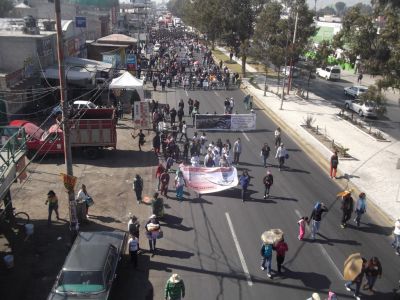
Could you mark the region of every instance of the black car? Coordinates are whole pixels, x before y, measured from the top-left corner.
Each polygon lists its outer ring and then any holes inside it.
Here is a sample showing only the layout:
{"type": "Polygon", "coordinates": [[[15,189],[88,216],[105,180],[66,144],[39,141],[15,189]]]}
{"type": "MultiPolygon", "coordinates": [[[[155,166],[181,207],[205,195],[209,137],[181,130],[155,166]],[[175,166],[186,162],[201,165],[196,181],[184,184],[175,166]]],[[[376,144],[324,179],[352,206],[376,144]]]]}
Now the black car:
{"type": "Polygon", "coordinates": [[[116,275],[118,264],[126,246],[127,238],[126,232],[117,231],[85,232],[80,232],[73,245],[50,293],[47,300],[68,299],[91,299],[104,300],[108,299],[116,275]]]}

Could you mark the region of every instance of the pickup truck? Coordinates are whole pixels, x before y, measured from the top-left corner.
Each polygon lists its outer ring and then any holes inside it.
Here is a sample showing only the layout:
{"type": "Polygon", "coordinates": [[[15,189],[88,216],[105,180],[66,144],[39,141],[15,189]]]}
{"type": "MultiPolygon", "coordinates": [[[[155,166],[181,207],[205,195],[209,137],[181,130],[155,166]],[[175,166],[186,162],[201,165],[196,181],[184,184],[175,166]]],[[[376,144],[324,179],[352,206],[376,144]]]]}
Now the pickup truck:
{"type": "Polygon", "coordinates": [[[336,66],[326,66],[328,67],[321,68],[317,68],[316,71],[316,75],[321,77],[327,80],[340,80],[340,67],[336,66]]]}
{"type": "MultiPolygon", "coordinates": [[[[70,135],[71,146],[72,150],[81,150],[86,158],[93,159],[97,158],[100,150],[104,148],[111,148],[116,149],[117,137],[115,111],[114,109],[86,109],[78,111],[73,118],[69,119],[70,135]]],[[[31,122],[23,120],[15,120],[10,122],[10,126],[24,127],[27,137],[27,157],[31,159],[37,156],[42,156],[48,154],[60,154],[64,153],[64,143],[62,127],[58,124],[52,125],[48,130],[44,130],[31,122]]]]}

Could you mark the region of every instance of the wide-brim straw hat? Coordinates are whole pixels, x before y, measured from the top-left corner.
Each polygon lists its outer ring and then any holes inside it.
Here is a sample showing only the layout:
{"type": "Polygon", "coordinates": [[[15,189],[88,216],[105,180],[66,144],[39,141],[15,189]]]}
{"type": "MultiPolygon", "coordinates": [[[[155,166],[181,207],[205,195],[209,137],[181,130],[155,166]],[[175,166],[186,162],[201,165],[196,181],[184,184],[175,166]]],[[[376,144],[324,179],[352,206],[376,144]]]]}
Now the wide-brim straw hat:
{"type": "Polygon", "coordinates": [[[314,300],[320,300],[320,297],[318,293],[313,293],[311,299],[314,300]]]}

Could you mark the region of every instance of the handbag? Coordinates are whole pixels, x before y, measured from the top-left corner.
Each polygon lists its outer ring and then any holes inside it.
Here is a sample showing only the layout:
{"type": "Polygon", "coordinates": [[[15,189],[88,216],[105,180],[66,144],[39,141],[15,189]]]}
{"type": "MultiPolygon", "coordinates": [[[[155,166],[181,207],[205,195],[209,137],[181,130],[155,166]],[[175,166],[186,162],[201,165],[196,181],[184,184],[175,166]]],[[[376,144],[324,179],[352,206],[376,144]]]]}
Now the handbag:
{"type": "Polygon", "coordinates": [[[89,196],[85,199],[85,201],[88,207],[90,207],[94,204],[94,200],[89,196]]]}
{"type": "Polygon", "coordinates": [[[157,237],[157,239],[162,239],[163,237],[163,231],[161,230],[159,230],[157,237]]]}

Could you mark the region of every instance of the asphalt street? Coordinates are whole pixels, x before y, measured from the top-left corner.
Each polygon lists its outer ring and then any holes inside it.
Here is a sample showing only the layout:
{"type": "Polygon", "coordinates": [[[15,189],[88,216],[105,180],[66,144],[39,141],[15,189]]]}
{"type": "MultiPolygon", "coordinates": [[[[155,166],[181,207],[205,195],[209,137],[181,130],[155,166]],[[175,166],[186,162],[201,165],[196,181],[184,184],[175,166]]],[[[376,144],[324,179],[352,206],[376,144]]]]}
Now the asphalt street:
{"type": "MultiPolygon", "coordinates": [[[[335,291],[341,299],[351,299],[353,295],[345,290],[342,275],[344,261],[350,253],[361,252],[367,259],[375,255],[382,261],[383,275],[376,285],[378,292],[375,296],[363,293],[369,299],[390,299],[399,279],[400,262],[390,245],[392,228],[380,221],[376,212],[371,209],[363,218],[361,227],[357,229],[352,221],[346,230],[340,228],[341,210],[335,195],[341,189],[328,177],[327,170],[321,170],[283,131],[283,140],[289,152],[288,169],[279,172],[274,157],[274,146],[268,162],[272,164],[268,169],[275,175],[270,199],[264,200],[262,179],[266,172],[259,155],[263,142],[273,146],[273,131],[276,127],[261,108],[256,107],[257,129],[251,132],[207,132],[208,139],[215,142],[218,138],[234,140],[239,136],[243,143],[243,150],[237,172],[247,169],[251,177],[250,200],[242,203],[239,189],[235,188],[216,194],[198,196],[189,191],[184,202],[180,203],[174,198],[167,200],[166,216],[164,228],[165,238],[157,244],[161,250],[150,262],[150,278],[167,278],[165,271],[179,273],[185,281],[188,299],[265,299],[268,294],[268,299],[307,299],[315,290],[326,296],[329,289],[335,291]],[[260,270],[261,232],[271,228],[283,229],[289,247],[283,274],[268,280],[265,272],[260,270]],[[296,224],[300,216],[309,215],[316,201],[323,201],[330,209],[322,220],[321,233],[314,243],[307,238],[301,242],[297,240],[298,228],[296,224]]],[[[188,97],[200,100],[200,113],[223,113],[223,101],[226,96],[236,99],[235,112],[244,113],[243,99],[244,95],[240,90],[226,91],[187,91],[177,89],[156,93],[160,102],[167,101],[173,108],[182,97],[186,104],[188,97]]],[[[161,289],[155,288],[155,299],[162,299],[161,289]]],[[[191,127],[188,131],[189,138],[194,135],[191,127]]],[[[276,270],[276,263],[274,259],[272,268],[276,270]]],[[[192,124],[191,119],[186,117],[187,123],[192,124]]]]}

